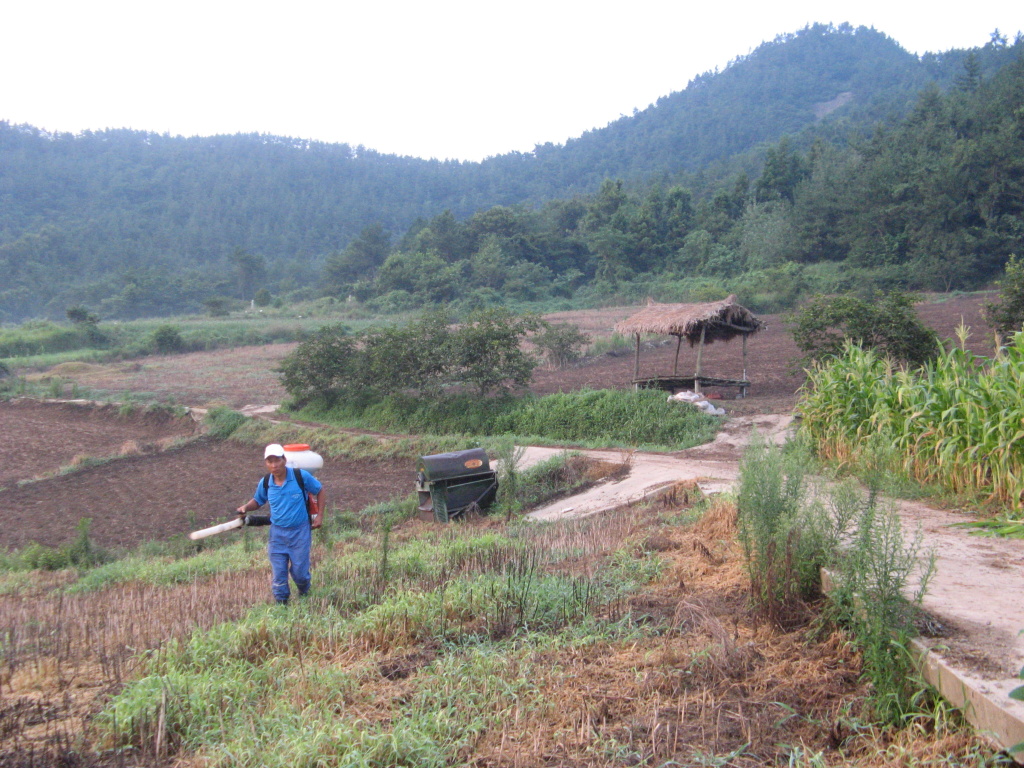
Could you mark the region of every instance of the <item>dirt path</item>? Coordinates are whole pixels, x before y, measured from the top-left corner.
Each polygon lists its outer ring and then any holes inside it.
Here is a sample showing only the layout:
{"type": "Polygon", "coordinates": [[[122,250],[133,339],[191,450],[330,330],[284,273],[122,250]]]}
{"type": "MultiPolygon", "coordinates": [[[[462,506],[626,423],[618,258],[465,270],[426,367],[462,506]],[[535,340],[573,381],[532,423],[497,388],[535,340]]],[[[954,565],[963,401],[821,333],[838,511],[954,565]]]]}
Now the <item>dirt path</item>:
{"type": "MultiPolygon", "coordinates": [[[[711,443],[673,454],[613,451],[582,451],[589,456],[612,463],[630,462],[631,471],[622,478],[598,485],[579,495],[557,501],[533,511],[527,517],[534,520],[549,521],[592,514],[642,500],[659,489],[678,482],[695,482],[706,495],[731,489],[739,476],[738,462],[743,450],[756,432],[777,443],[783,442],[794,418],[789,415],[756,415],[730,418],[711,443]]],[[[524,456],[524,466],[532,466],[562,451],[555,448],[528,447],[524,456]]]]}
{"type": "MultiPolygon", "coordinates": [[[[1024,606],[1020,591],[1024,580],[1024,541],[976,537],[951,524],[964,521],[965,517],[916,502],[903,501],[896,504],[908,542],[920,533],[923,552],[934,552],[936,567],[924,600],[924,607],[933,620],[923,640],[963,677],[976,682],[978,689],[1024,720],[1024,705],[1006,698],[1007,693],[1022,682],[1016,675],[1024,665],[1024,606]]],[[[667,486],[680,481],[693,481],[707,494],[730,490],[738,480],[740,455],[755,431],[779,443],[793,424],[790,416],[757,415],[731,418],[714,442],[672,455],[607,451],[582,451],[600,460],[614,462],[631,461],[631,470],[627,476],[609,481],[571,498],[562,499],[532,512],[527,517],[541,522],[593,514],[637,502],[667,486]]],[[[557,448],[527,448],[523,464],[529,466],[555,455],[557,448]]]]}

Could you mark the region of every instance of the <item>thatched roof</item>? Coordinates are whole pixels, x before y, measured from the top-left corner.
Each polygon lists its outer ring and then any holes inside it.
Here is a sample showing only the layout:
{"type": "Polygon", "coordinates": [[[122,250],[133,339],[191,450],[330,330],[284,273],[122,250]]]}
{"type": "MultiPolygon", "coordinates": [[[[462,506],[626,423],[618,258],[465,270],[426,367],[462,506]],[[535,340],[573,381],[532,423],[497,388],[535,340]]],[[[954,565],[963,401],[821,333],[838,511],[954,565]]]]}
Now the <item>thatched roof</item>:
{"type": "Polygon", "coordinates": [[[748,310],[737,303],[735,295],[731,295],[723,301],[697,304],[657,304],[650,301],[646,308],[617,324],[615,328],[619,333],[628,334],[646,333],[675,335],[686,338],[691,346],[699,342],[701,337],[701,329],[705,327],[705,344],[718,340],[727,341],[737,336],[755,333],[764,327],[764,323],[757,318],[748,310]]]}

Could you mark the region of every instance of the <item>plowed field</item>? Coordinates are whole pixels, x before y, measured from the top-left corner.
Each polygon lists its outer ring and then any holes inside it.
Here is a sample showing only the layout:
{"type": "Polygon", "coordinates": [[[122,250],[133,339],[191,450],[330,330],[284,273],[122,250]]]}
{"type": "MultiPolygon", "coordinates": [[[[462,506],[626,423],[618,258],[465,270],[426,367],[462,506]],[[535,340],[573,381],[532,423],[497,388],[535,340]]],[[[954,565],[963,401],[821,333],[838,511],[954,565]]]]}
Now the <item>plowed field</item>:
{"type": "MultiPolygon", "coordinates": [[[[55,546],[71,538],[81,517],[92,518],[91,535],[101,546],[130,546],[150,538],[162,538],[218,522],[249,497],[264,469],[258,449],[233,443],[194,442],[175,449],[173,440],[193,436],[195,425],[190,418],[173,419],[163,412],[122,416],[117,408],[13,401],[0,406],[0,547],[19,547],[33,541],[55,546]],[[77,459],[119,458],[61,476],[56,473],[77,459]]],[[[156,392],[192,406],[224,401],[235,407],[279,403],[284,396],[273,370],[292,345],[146,359],[143,364],[92,366],[79,376],[82,385],[111,390],[156,392]]],[[[750,339],[747,372],[753,384],[746,401],[722,400],[730,413],[781,413],[791,411],[802,377],[792,369],[798,353],[782,316],[766,316],[767,329],[750,339]]],[[[329,489],[328,508],[354,509],[413,491],[411,466],[384,462],[328,460],[321,474],[329,489]]],[[[629,386],[635,364],[632,350],[592,358],[570,370],[536,370],[532,390],[538,393],[629,386]]],[[[951,338],[962,320],[974,329],[972,344],[981,353],[992,349],[980,313],[982,297],[958,296],[918,305],[921,316],[944,337],[951,338]]],[[[551,315],[552,322],[573,322],[595,338],[611,336],[615,323],[637,309],[628,307],[551,315]]],[[[738,378],[742,372],[742,348],[739,342],[711,344],[704,352],[703,369],[709,375],[738,378]]],[[[653,338],[641,351],[641,375],[671,374],[676,345],[653,338]]],[[[684,345],[680,357],[680,372],[692,371],[696,353],[684,345]]],[[[735,393],[723,390],[722,397],[731,399],[735,393]]]]}

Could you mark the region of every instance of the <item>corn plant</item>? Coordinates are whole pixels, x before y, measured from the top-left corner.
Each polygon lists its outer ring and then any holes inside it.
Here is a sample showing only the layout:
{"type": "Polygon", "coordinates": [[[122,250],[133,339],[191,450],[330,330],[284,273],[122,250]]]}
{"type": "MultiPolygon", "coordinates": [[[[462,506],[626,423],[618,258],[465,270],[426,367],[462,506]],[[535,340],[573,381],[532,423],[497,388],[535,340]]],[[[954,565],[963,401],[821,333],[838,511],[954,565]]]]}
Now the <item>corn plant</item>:
{"type": "Polygon", "coordinates": [[[802,433],[809,437],[823,459],[851,465],[862,461],[871,438],[892,447],[893,468],[924,484],[937,484],[953,494],[979,494],[996,503],[1020,508],[1024,497],[1024,335],[1020,334],[994,360],[976,356],[964,348],[968,332],[960,327],[960,344],[942,352],[935,361],[915,371],[900,368],[873,352],[848,344],[840,356],[809,370],[799,409],[803,417],[802,433]]]}

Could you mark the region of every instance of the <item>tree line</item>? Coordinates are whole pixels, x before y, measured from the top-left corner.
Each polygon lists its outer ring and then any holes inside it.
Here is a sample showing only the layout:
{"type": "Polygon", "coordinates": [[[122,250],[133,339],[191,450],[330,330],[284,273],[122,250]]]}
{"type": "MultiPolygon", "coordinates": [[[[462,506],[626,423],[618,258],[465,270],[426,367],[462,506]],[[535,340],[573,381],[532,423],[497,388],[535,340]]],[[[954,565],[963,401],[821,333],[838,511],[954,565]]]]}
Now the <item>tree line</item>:
{"type": "Polygon", "coordinates": [[[1024,60],[1019,58],[990,78],[980,79],[966,66],[959,86],[945,93],[931,87],[922,92],[905,120],[838,144],[817,140],[804,151],[787,137],[767,148],[759,175],[740,173],[713,195],[700,197],[681,185],[631,190],[623,180],[605,180],[594,196],[552,201],[538,207],[496,206],[459,221],[451,211],[417,222],[394,242],[381,224],[366,228],[349,246],[326,257],[321,283],[324,293],[341,298],[353,297],[381,311],[399,311],[445,302],[474,306],[564,298],[653,297],[663,300],[711,300],[735,291],[745,303],[763,311],[783,308],[807,293],[912,289],[944,291],[975,288],[998,278],[1011,255],[1024,249],[1024,60]]]}
{"type": "Polygon", "coordinates": [[[62,317],[69,306],[84,306],[106,318],[157,316],[223,307],[228,299],[251,301],[259,291],[298,298],[354,296],[388,310],[459,300],[472,306],[503,301],[643,296],[657,287],[666,298],[713,294],[724,280],[748,281],[754,302],[777,304],[800,286],[870,280],[949,288],[970,286],[996,272],[1013,246],[1020,153],[1013,103],[1018,105],[1020,38],[1011,43],[997,33],[980,49],[914,57],[875,29],[816,25],[773,41],[638,113],[567,142],[468,163],[396,158],[358,147],[254,135],[185,138],[126,130],[54,135],[0,121],[0,270],[0,322],[35,316],[62,317]]]}

